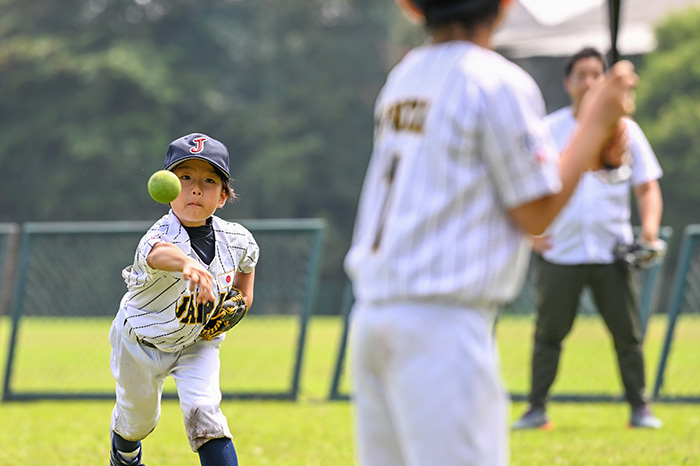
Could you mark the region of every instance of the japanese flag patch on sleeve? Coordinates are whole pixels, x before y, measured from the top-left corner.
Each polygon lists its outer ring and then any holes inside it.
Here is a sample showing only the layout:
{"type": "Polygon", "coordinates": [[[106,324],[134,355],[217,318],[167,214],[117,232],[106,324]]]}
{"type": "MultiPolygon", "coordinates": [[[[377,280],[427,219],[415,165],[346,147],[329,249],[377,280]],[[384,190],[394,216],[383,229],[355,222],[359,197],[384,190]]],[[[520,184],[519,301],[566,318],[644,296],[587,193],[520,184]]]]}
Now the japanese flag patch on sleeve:
{"type": "Polygon", "coordinates": [[[220,290],[221,289],[227,289],[231,287],[234,283],[234,279],[235,271],[230,271],[218,275],[217,277],[220,290]]]}

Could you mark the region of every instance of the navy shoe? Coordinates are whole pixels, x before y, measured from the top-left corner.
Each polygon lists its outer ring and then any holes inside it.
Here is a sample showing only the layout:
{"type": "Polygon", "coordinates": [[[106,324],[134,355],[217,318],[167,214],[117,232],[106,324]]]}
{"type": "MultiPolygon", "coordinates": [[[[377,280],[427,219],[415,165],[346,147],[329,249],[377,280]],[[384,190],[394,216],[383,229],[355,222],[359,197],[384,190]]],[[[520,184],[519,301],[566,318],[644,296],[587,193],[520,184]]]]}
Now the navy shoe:
{"type": "Polygon", "coordinates": [[[554,426],[547,416],[545,409],[541,408],[531,408],[512,425],[512,430],[536,429],[551,430],[554,426]]]}
{"type": "Polygon", "coordinates": [[[141,450],[137,457],[133,461],[129,462],[123,459],[119,453],[112,447],[111,453],[110,466],[146,466],[140,462],[141,458],[141,450]]]}

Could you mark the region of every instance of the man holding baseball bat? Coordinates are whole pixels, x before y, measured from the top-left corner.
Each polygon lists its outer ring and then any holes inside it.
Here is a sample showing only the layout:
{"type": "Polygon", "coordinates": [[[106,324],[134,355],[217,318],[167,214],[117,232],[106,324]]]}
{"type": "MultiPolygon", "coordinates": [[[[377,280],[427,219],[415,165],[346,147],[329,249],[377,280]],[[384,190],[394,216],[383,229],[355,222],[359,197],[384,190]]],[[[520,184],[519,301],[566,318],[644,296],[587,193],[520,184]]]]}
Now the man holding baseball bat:
{"type": "MultiPolygon", "coordinates": [[[[513,425],[513,429],[552,428],[545,407],[549,392],[557,373],[563,341],[572,328],[583,288],[590,287],[597,308],[613,338],[619,368],[626,399],[631,407],[630,427],[659,428],[662,424],[650,411],[645,390],[645,375],[642,348],[642,327],[633,264],[615,252],[634,246],[648,253],[636,265],[644,267],[665,251],[665,244],[658,236],[663,204],[658,180],[663,174],[654,153],[639,126],[632,119],[624,118],[623,123],[628,148],[622,165],[584,173],[570,199],[545,234],[533,237],[533,249],[537,254],[537,321],[532,359],[530,406],[526,413],[513,425]],[[630,220],[630,194],[634,191],[641,221],[641,233],[634,242],[630,220]]],[[[571,105],[551,113],[545,120],[558,147],[564,148],[579,124],[579,112],[582,100],[591,86],[603,79],[605,68],[605,57],[594,48],[584,48],[570,58],[566,64],[564,85],[571,98],[571,105]]]]}

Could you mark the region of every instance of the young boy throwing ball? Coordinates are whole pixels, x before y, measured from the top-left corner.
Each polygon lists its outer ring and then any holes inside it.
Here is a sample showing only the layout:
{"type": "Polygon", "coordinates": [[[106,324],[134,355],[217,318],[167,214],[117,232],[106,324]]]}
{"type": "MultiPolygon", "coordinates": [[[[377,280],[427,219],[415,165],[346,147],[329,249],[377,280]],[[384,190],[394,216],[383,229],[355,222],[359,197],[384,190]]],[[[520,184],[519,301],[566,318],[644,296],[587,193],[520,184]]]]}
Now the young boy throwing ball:
{"type": "Polygon", "coordinates": [[[110,331],[112,373],[116,381],[116,401],[111,420],[111,465],[141,465],[141,441],[153,431],[159,421],[161,396],[164,380],[169,374],[174,378],[191,449],[199,454],[201,465],[238,465],[237,457],[226,419],[219,407],[221,396],[219,385],[219,347],[224,336],[207,333],[234,287],[241,292],[240,302],[245,311],[253,302],[254,276],[259,250],[252,234],[239,224],[225,221],[212,214],[236,196],[229,185],[230,169],[228,150],[222,143],[204,134],[196,133],[179,138],[169,145],[164,168],[173,172],[181,181],[181,192],[170,204],[171,210],[151,227],[139,242],[132,265],[121,272],[128,287],[110,331]]]}
{"type": "MultiPolygon", "coordinates": [[[[352,244],[344,263],[356,298],[352,314],[353,399],[356,410],[359,465],[366,466],[502,466],[508,463],[506,394],[501,385],[492,327],[500,306],[514,297],[523,283],[529,255],[526,234],[540,234],[562,208],[583,172],[603,165],[602,149],[615,141],[620,118],[632,108],[631,91],[637,80],[630,63],[621,61],[601,84],[589,92],[577,130],[561,158],[544,123],[544,101],[533,79],[521,69],[489,49],[490,38],[508,0],[398,0],[403,7],[426,26],[432,40],[408,53],[389,75],[376,103],[374,145],[360,200],[352,244]]],[[[605,162],[618,166],[625,148],[621,147],[605,162]]]]}

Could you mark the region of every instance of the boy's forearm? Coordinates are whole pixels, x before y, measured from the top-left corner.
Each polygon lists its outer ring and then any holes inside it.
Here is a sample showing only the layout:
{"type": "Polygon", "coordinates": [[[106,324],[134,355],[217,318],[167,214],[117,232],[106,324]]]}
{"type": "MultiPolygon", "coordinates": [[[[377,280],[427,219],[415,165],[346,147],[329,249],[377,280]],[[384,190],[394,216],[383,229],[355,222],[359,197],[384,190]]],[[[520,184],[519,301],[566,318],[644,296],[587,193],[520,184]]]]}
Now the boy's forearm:
{"type": "Polygon", "coordinates": [[[162,242],[154,245],[149,254],[147,260],[149,266],[155,269],[172,272],[182,272],[187,261],[192,259],[188,256],[178,247],[171,243],[162,242]]]}
{"type": "Polygon", "coordinates": [[[244,297],[249,308],[252,304],[254,296],[254,282],[255,272],[254,270],[250,273],[236,272],[234,279],[234,286],[240,290],[244,297]]]}
{"type": "Polygon", "coordinates": [[[540,235],[553,220],[568,200],[577,184],[582,173],[590,169],[603,168],[603,149],[622,135],[618,131],[625,126],[620,122],[623,116],[632,112],[634,107],[634,102],[631,91],[636,86],[637,80],[633,65],[629,62],[623,61],[614,65],[602,83],[590,88],[586,93],[577,114],[579,124],[560,160],[560,172],[562,188],[559,192],[536,200],[510,210],[511,217],[521,230],[532,235],[540,235]]]}
{"type": "Polygon", "coordinates": [[[559,192],[546,196],[510,210],[511,216],[519,227],[525,232],[532,235],[541,235],[555,218],[571,196],[580,178],[581,174],[595,166],[598,160],[609,135],[609,129],[593,122],[580,124],[574,134],[569,145],[562,154],[560,160],[560,175],[562,187],[559,192]]]}

